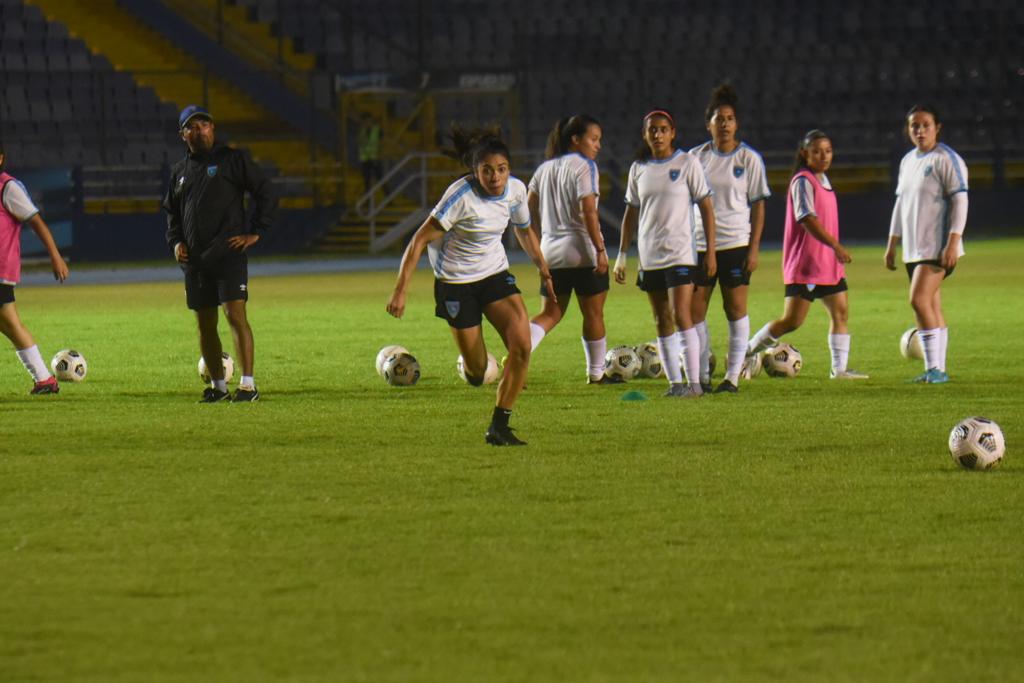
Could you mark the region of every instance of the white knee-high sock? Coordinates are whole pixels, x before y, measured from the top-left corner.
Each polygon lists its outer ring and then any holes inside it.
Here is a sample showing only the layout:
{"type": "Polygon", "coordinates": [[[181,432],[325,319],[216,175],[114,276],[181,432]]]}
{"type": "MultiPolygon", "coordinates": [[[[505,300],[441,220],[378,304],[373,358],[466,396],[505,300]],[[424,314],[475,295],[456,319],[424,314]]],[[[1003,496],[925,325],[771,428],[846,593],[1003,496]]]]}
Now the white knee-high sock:
{"type": "Polygon", "coordinates": [[[769,331],[771,323],[767,323],[751,338],[747,346],[747,352],[750,354],[757,353],[778,344],[778,339],[772,336],[769,331]]]}
{"type": "Polygon", "coordinates": [[[34,346],[16,351],[18,357],[35,382],[44,381],[48,379],[51,375],[45,363],[42,358],[37,345],[32,345],[34,346]]]}
{"type": "Polygon", "coordinates": [[[925,369],[938,368],[939,358],[941,350],[940,328],[934,328],[932,329],[919,329],[918,333],[921,343],[923,351],[925,369]]]}
{"type": "Polygon", "coordinates": [[[847,370],[851,339],[849,334],[829,334],[828,341],[832,362],[832,369],[835,374],[839,374],[847,370]]]}
{"type": "Polygon", "coordinates": [[[535,350],[545,336],[546,332],[543,327],[532,322],[529,324],[531,340],[531,351],[535,350]]]}
{"type": "Polygon", "coordinates": [[[938,363],[938,369],[944,373],[946,370],[946,361],[948,345],[948,340],[949,332],[948,327],[940,328],[940,345],[938,363]]]}
{"type": "Polygon", "coordinates": [[[705,320],[693,326],[698,336],[699,350],[699,374],[701,382],[710,382],[710,358],[711,352],[709,330],[705,320]]]}
{"type": "Polygon", "coordinates": [[[607,350],[607,345],[606,336],[596,340],[588,340],[585,338],[581,338],[584,348],[588,370],[589,377],[601,377],[603,373],[605,357],[607,350]]]}
{"type": "Polygon", "coordinates": [[[698,333],[695,328],[691,327],[677,332],[683,357],[685,360],[685,373],[690,386],[694,388],[700,393],[700,379],[699,375],[700,357],[700,345],[698,333]]]}
{"type": "Polygon", "coordinates": [[[677,384],[682,382],[682,373],[679,361],[680,353],[680,346],[679,339],[674,332],[665,337],[657,337],[657,343],[662,365],[670,384],[677,384]]]}
{"type": "Polygon", "coordinates": [[[745,357],[750,330],[749,317],[745,316],[739,320],[729,321],[729,348],[727,365],[726,378],[734,386],[738,384],[740,374],[745,357]]]}

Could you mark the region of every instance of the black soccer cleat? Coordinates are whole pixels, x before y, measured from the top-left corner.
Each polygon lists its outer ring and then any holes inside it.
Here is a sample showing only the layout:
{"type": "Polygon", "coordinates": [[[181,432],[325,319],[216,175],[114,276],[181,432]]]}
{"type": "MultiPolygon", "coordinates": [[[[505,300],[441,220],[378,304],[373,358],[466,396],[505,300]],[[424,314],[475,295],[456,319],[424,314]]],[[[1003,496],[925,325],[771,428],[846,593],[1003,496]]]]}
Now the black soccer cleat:
{"type": "Polygon", "coordinates": [[[708,394],[713,393],[714,389],[710,381],[705,382],[700,382],[701,390],[702,388],[703,393],[708,394]]]}
{"type": "Polygon", "coordinates": [[[229,402],[232,400],[229,392],[217,390],[216,388],[208,387],[203,392],[202,398],[199,401],[199,403],[215,403],[225,401],[229,402]]]}
{"type": "Polygon", "coordinates": [[[501,427],[492,423],[489,427],[485,435],[486,443],[496,446],[523,446],[528,443],[519,439],[513,434],[512,427],[501,427]]]}
{"type": "Polygon", "coordinates": [[[598,380],[588,376],[587,384],[592,385],[608,385],[623,384],[627,381],[621,377],[616,375],[612,376],[607,375],[602,375],[598,380]]]}
{"type": "Polygon", "coordinates": [[[232,402],[254,402],[259,400],[260,395],[256,387],[254,386],[250,389],[238,388],[232,398],[232,402]]]}
{"type": "Polygon", "coordinates": [[[727,379],[721,382],[714,390],[714,393],[738,393],[738,387],[727,379]]]}

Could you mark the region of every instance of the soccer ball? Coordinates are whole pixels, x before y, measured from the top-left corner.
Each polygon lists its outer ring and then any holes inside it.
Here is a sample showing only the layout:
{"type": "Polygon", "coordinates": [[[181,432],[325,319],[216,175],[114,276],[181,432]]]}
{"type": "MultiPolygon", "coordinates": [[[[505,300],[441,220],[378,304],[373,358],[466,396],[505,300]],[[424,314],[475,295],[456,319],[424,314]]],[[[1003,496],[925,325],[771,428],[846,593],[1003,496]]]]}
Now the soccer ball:
{"type": "Polygon", "coordinates": [[[630,346],[618,346],[609,350],[605,355],[604,375],[608,377],[615,377],[625,380],[633,379],[641,369],[641,359],[630,346]]]}
{"type": "MultiPolygon", "coordinates": [[[[496,381],[501,374],[501,370],[497,361],[494,355],[488,352],[488,358],[487,367],[485,371],[483,382],[485,384],[490,384],[496,381]]],[[[467,381],[465,372],[463,356],[461,354],[457,360],[457,370],[460,377],[463,381],[467,381]]]]}
{"type": "Polygon", "coordinates": [[[923,360],[923,350],[917,328],[912,327],[903,334],[900,341],[900,351],[903,357],[909,360],[914,359],[919,360],[923,360]]]}
{"type": "Polygon", "coordinates": [[[750,354],[748,353],[745,358],[741,370],[741,378],[749,380],[759,376],[763,368],[762,354],[750,354]]]}
{"type": "Polygon", "coordinates": [[[802,356],[796,348],[786,343],[782,343],[764,352],[762,359],[763,370],[771,377],[795,377],[800,371],[802,367],[802,356]]]}
{"type": "Polygon", "coordinates": [[[405,351],[388,356],[383,365],[382,376],[390,386],[409,386],[417,383],[421,373],[419,364],[415,357],[405,351]]]}
{"type": "Polygon", "coordinates": [[[648,342],[635,347],[634,351],[641,362],[637,376],[652,379],[664,376],[664,369],[662,365],[657,345],[653,342],[648,342]]]}
{"type": "Polygon", "coordinates": [[[52,359],[50,365],[52,373],[61,381],[81,382],[87,374],[87,363],[85,358],[77,351],[69,349],[65,349],[58,352],[52,359]]]}
{"type": "Polygon", "coordinates": [[[984,470],[993,468],[1000,462],[1005,452],[1005,440],[1000,427],[994,422],[986,418],[977,416],[963,419],[951,431],[949,439],[949,449],[952,459],[965,469],[984,470]]]}
{"type": "Polygon", "coordinates": [[[378,374],[383,377],[383,367],[386,360],[391,356],[400,353],[408,353],[408,351],[405,347],[398,345],[389,345],[380,349],[376,357],[375,367],[378,374]]]}
{"type": "MultiPolygon", "coordinates": [[[[233,359],[225,351],[222,355],[222,362],[224,370],[224,379],[226,382],[232,379],[234,371],[234,364],[233,359]]],[[[213,380],[209,372],[204,358],[201,356],[198,363],[198,373],[202,382],[208,384],[213,380]]]]}

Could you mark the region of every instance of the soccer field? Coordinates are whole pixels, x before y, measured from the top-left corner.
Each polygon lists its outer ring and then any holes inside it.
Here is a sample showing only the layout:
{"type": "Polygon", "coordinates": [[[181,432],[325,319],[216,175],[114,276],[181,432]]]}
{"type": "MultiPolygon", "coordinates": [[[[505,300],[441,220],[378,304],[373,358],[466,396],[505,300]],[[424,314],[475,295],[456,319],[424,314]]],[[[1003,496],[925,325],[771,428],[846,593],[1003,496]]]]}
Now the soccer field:
{"type": "MultiPolygon", "coordinates": [[[[384,313],[395,272],[253,278],[250,316],[256,339],[260,403],[199,405],[196,332],[180,283],[18,288],[19,310],[47,358],[61,348],[77,348],[89,361],[88,379],[53,396],[27,396],[31,382],[9,347],[0,366],[0,676],[5,681],[789,681],[1004,681],[1024,679],[1024,451],[1024,309],[1020,302],[1024,240],[973,241],[942,293],[950,331],[949,385],[908,385],[922,367],[899,356],[899,335],[913,324],[904,273],[884,270],[881,246],[857,248],[849,268],[853,367],[872,375],[866,382],[828,380],[827,315],[817,304],[802,329],[784,338],[803,352],[804,369],[796,379],[757,378],[741,384],[741,393],[686,401],[663,399],[665,380],[636,380],[625,386],[585,386],[578,310],[574,308],[532,357],[529,381],[511,420],[528,447],[501,450],[483,444],[495,393],[461,383],[454,368],[457,355],[445,322],[434,318],[430,273],[418,271],[403,320],[384,313]],[[960,471],[947,454],[951,426],[967,415],[985,415],[1001,424],[1008,444],[1002,467],[990,472],[960,471]],[[423,365],[423,379],[412,388],[389,388],[373,371],[376,351],[393,342],[407,346],[423,365]],[[626,390],[641,390],[649,401],[621,401],[626,390]]],[[[613,287],[606,311],[609,345],[642,343],[656,336],[645,298],[635,287],[613,287]]],[[[751,288],[751,330],[782,312],[779,252],[768,252],[751,288]]],[[[721,374],[728,332],[717,293],[708,319],[721,374]]],[[[515,267],[531,314],[539,310],[535,273],[515,267]]],[[[489,349],[503,356],[498,336],[487,327],[489,349]]]]}

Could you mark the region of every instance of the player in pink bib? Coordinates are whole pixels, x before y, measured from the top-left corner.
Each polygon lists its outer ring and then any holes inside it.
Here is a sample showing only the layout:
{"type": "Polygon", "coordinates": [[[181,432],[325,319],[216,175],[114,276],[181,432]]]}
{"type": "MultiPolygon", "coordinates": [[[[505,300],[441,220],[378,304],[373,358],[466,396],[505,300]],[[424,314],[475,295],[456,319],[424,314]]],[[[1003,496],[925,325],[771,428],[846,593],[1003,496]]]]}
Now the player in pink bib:
{"type": "Polygon", "coordinates": [[[867,379],[865,375],[849,369],[850,335],[848,329],[848,298],[844,264],[851,262],[851,256],[839,240],[839,223],[836,197],[826,174],[831,165],[833,152],[830,139],[821,130],[812,130],[805,135],[798,147],[793,177],[789,186],[783,248],[783,272],[785,287],[785,306],[783,316],[767,324],[752,337],[748,345],[748,364],[754,354],[776,345],[780,337],[799,328],[803,323],[813,301],[821,300],[831,316],[828,342],[832,361],[830,375],[834,379],[867,379]]]}
{"type": "Polygon", "coordinates": [[[0,330],[13,344],[19,358],[35,382],[30,394],[50,394],[59,392],[57,380],[50,373],[31,334],[21,321],[15,303],[14,288],[20,280],[21,260],[20,236],[22,223],[27,223],[36,234],[48,252],[55,278],[62,282],[68,277],[68,269],[56,246],[49,230],[22,184],[4,171],[6,159],[2,143],[0,143],[0,330]]]}

